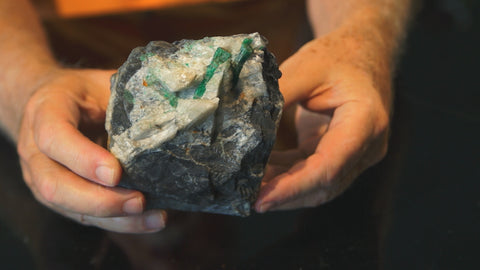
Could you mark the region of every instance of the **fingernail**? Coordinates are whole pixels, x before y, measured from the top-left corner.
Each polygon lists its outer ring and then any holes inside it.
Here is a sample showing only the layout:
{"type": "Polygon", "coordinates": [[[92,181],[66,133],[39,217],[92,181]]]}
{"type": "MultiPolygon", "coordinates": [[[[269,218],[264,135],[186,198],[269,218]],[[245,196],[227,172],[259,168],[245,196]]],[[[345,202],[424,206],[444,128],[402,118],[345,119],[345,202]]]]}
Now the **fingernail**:
{"type": "Polygon", "coordinates": [[[134,198],[130,199],[123,204],[123,212],[127,214],[139,214],[143,212],[143,202],[141,198],[135,197],[137,198],[134,198]]]}
{"type": "Polygon", "coordinates": [[[156,230],[163,229],[165,226],[164,219],[162,213],[154,212],[156,213],[152,213],[145,217],[144,223],[146,228],[149,230],[156,230]]]}
{"type": "Polygon", "coordinates": [[[98,179],[103,183],[110,186],[114,185],[114,169],[106,166],[100,166],[98,167],[97,167],[95,172],[98,179]]]}
{"type": "Polygon", "coordinates": [[[262,204],[258,207],[257,212],[262,213],[264,213],[270,209],[268,208],[271,208],[273,204],[271,203],[264,203],[262,204]]]}

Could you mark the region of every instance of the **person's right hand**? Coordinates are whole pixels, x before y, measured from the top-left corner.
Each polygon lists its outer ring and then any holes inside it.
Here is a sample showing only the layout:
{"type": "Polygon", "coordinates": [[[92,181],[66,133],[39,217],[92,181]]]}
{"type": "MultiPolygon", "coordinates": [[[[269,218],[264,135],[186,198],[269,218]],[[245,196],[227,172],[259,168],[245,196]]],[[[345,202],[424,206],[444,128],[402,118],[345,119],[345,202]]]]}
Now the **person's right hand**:
{"type": "Polygon", "coordinates": [[[112,71],[94,70],[58,70],[53,73],[49,80],[36,90],[29,100],[25,108],[18,139],[18,147],[24,179],[36,198],[46,206],[72,219],[84,224],[96,226],[110,231],[134,233],[156,232],[165,226],[166,213],[160,210],[144,212],[145,199],[140,192],[116,187],[120,179],[122,169],[115,157],[100,145],[106,136],[104,128],[105,112],[110,95],[109,84],[112,71]]]}

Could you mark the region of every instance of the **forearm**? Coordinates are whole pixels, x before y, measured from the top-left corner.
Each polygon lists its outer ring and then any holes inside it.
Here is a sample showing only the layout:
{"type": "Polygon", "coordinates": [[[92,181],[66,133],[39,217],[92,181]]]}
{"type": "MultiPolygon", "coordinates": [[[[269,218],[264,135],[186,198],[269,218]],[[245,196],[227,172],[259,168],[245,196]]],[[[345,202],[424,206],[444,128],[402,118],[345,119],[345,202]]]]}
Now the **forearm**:
{"type": "Polygon", "coordinates": [[[0,71],[0,114],[0,124],[2,131],[6,133],[12,140],[16,141],[19,126],[23,113],[24,106],[31,95],[42,82],[52,71],[56,69],[56,64],[49,49],[44,32],[34,9],[28,0],[4,0],[0,2],[0,71]]]}
{"type": "Polygon", "coordinates": [[[319,37],[333,31],[344,30],[349,29],[351,35],[356,38],[373,39],[372,42],[376,42],[378,46],[381,46],[390,51],[397,49],[398,41],[403,38],[405,31],[405,27],[410,13],[413,0],[308,0],[308,13],[315,36],[319,37]]]}
{"type": "MultiPolygon", "coordinates": [[[[322,42],[336,48],[340,54],[334,56],[335,61],[331,65],[346,63],[354,64],[358,68],[372,76],[374,84],[381,90],[390,89],[391,75],[400,44],[403,39],[408,19],[411,12],[413,0],[308,0],[308,8],[310,20],[315,37],[322,37],[329,42],[322,42]]],[[[385,93],[385,102],[389,103],[390,95],[385,93]]]]}

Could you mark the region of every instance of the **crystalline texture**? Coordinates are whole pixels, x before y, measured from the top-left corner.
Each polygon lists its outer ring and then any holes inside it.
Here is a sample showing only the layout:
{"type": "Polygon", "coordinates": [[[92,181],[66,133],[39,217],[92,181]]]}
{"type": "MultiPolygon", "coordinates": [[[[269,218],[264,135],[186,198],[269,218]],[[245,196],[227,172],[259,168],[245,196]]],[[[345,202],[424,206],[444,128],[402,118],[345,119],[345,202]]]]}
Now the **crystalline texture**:
{"type": "Polygon", "coordinates": [[[230,59],[231,55],[231,54],[220,47],[218,47],[214,54],[211,62],[207,67],[204,79],[202,80],[200,84],[196,89],[193,97],[194,99],[198,99],[202,97],[206,90],[206,85],[210,80],[213,76],[218,67],[225,62],[230,59]]]}
{"type": "Polygon", "coordinates": [[[250,213],[251,205],[256,199],[266,163],[274,142],[276,129],[283,105],[283,99],[278,89],[279,72],[273,56],[265,49],[266,41],[257,33],[222,37],[208,37],[201,40],[183,40],[173,44],[157,41],[149,43],[146,47],[135,48],[128,59],[112,78],[112,93],[107,111],[106,128],[109,135],[109,148],[122,164],[124,171],[120,186],[138,190],[144,193],[147,201],[147,208],[175,209],[189,211],[200,211],[245,216],[250,213]]]}

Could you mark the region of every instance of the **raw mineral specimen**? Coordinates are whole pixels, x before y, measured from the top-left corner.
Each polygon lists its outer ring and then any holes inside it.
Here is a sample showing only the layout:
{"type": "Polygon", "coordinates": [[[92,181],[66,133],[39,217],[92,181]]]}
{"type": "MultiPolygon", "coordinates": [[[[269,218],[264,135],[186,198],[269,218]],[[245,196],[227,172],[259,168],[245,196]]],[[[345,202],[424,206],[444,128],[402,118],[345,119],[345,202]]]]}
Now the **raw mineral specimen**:
{"type": "Polygon", "coordinates": [[[112,77],[111,96],[106,118],[106,128],[109,135],[109,148],[125,168],[120,186],[141,191],[146,196],[147,208],[175,209],[189,211],[199,211],[244,216],[249,215],[252,204],[256,199],[265,166],[274,143],[278,123],[283,105],[283,99],[278,89],[278,79],[281,75],[273,55],[266,50],[266,40],[257,33],[222,37],[207,37],[200,40],[183,40],[172,44],[160,41],[150,42],[147,46],[134,49],[128,59],[112,77]]]}

